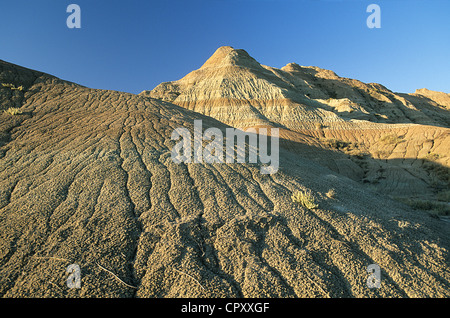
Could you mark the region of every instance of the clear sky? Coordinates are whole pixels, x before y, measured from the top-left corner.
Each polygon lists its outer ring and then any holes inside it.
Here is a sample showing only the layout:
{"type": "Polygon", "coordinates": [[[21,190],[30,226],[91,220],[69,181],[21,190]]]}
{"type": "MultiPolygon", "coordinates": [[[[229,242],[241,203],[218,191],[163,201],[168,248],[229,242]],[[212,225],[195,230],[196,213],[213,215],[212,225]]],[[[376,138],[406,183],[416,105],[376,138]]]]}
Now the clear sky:
{"type": "Polygon", "coordinates": [[[414,92],[415,88],[425,88],[450,93],[450,0],[191,0],[33,0],[0,0],[0,59],[51,74],[89,87],[137,93],[154,87],[161,82],[176,80],[193,70],[199,68],[218,47],[228,45],[245,50],[262,64],[280,68],[291,61],[306,66],[311,65],[333,70],[340,76],[358,79],[364,82],[379,82],[395,92],[414,92]],[[381,9],[381,29],[369,29],[366,24],[367,5],[377,3],[381,9]],[[73,3],[81,7],[81,29],[68,29],[66,7],[73,3]]]}

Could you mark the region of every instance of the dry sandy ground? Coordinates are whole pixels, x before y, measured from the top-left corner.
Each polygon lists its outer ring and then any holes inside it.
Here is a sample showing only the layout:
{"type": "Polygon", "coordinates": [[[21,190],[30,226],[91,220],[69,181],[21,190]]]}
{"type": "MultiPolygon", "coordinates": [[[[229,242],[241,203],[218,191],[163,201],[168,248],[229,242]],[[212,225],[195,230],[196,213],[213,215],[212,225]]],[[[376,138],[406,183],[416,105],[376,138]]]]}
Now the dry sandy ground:
{"type": "Polygon", "coordinates": [[[422,212],[413,210],[385,196],[362,188],[359,183],[338,174],[316,162],[282,149],[280,171],[273,175],[261,175],[257,164],[174,164],[170,157],[172,129],[182,126],[192,129],[193,119],[203,119],[204,127],[227,127],[220,122],[169,103],[143,96],[86,88],[0,61],[0,82],[24,86],[22,91],[0,87],[1,101],[11,101],[13,93],[23,113],[19,115],[0,114],[0,294],[4,297],[450,297],[449,250],[449,224],[422,212]],[[317,198],[319,208],[310,210],[291,202],[293,191],[311,189],[317,198]],[[369,289],[366,284],[369,264],[378,264],[382,270],[381,289],[369,289]],[[81,269],[81,289],[68,289],[66,267],[77,263],[81,269]],[[324,195],[330,189],[336,189],[334,199],[324,195]]]}

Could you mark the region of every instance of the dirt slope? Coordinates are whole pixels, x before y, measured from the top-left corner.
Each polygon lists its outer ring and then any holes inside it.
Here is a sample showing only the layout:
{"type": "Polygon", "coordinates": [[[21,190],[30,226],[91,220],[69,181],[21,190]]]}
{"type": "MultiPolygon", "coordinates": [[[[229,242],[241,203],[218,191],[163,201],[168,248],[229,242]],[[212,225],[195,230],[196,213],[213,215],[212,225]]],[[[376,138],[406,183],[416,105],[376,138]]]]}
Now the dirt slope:
{"type": "MultiPolygon", "coordinates": [[[[174,164],[170,157],[172,129],[182,126],[192,129],[193,119],[203,119],[204,127],[226,128],[225,124],[172,104],[143,96],[87,88],[0,61],[0,81],[23,87],[15,105],[23,114],[0,113],[0,132],[2,136],[0,166],[0,296],[9,297],[342,297],[450,297],[449,247],[449,228],[447,223],[407,207],[382,195],[362,189],[359,184],[328,169],[315,161],[304,159],[282,148],[280,172],[273,175],[261,175],[257,164],[174,164]],[[311,189],[319,201],[319,209],[309,210],[292,202],[290,196],[295,190],[311,189]],[[66,267],[75,263],[81,267],[82,289],[67,289],[66,267]],[[366,285],[368,264],[378,263],[382,270],[381,289],[369,289],[366,285]],[[336,193],[333,199],[324,195],[332,187],[336,193]]],[[[2,101],[11,101],[11,87],[0,90],[2,101]]]]}

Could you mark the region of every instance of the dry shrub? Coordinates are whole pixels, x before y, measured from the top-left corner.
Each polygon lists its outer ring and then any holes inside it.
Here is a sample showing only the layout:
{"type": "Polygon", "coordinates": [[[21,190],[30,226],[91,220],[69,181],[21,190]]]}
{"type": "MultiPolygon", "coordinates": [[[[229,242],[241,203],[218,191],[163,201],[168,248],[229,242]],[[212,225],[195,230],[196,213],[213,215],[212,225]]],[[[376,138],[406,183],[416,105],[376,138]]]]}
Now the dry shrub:
{"type": "Polygon", "coordinates": [[[335,189],[331,189],[325,194],[328,198],[333,199],[335,197],[336,193],[335,189]]]}
{"type": "Polygon", "coordinates": [[[23,111],[21,109],[13,107],[11,107],[3,111],[6,113],[10,115],[18,115],[23,113],[23,111]]]}
{"type": "Polygon", "coordinates": [[[400,137],[395,134],[390,134],[383,136],[380,140],[382,143],[392,145],[396,145],[404,141],[402,137],[400,137]]]}
{"type": "Polygon", "coordinates": [[[309,189],[306,191],[297,191],[293,193],[291,197],[292,201],[300,204],[308,209],[314,209],[318,207],[318,204],[314,201],[316,200],[314,196],[309,189]]]}

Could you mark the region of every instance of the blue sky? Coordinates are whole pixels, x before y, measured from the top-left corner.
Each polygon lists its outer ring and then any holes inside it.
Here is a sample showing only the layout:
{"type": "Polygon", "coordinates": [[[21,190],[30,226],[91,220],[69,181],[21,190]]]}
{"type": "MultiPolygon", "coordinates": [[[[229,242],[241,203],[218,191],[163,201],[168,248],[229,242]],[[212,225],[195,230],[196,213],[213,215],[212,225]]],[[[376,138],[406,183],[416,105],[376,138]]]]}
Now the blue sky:
{"type": "Polygon", "coordinates": [[[109,89],[135,93],[154,88],[158,83],[179,79],[189,72],[200,67],[219,46],[228,45],[245,50],[262,64],[280,68],[292,61],[302,65],[312,65],[332,70],[341,76],[358,79],[364,82],[379,82],[395,92],[414,92],[415,88],[425,88],[450,93],[450,1],[446,0],[189,0],[130,0],[126,1],[108,0],[23,0],[5,1],[0,1],[0,59],[51,74],[64,79],[94,88],[109,89]],[[381,8],[381,29],[369,29],[366,24],[367,6],[376,2],[381,8]],[[66,8],[73,2],[81,7],[81,29],[68,29],[66,8]]]}

